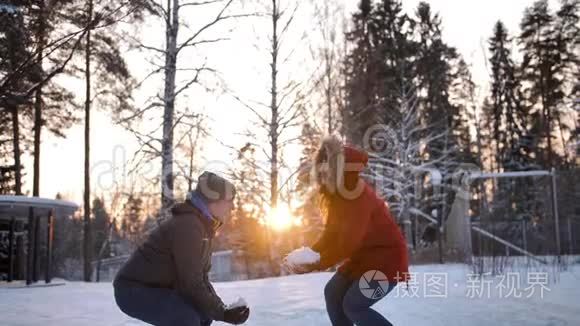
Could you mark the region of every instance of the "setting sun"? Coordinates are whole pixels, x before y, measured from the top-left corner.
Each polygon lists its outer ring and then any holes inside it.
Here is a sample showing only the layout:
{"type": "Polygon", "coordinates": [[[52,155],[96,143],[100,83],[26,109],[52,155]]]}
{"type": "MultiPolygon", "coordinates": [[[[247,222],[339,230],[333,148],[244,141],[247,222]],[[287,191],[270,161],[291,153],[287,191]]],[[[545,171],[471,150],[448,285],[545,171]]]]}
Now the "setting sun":
{"type": "Polygon", "coordinates": [[[286,207],[282,207],[278,206],[270,210],[265,219],[265,224],[271,228],[277,231],[283,231],[288,229],[294,226],[302,226],[302,220],[298,217],[294,216],[290,210],[286,207]]]}

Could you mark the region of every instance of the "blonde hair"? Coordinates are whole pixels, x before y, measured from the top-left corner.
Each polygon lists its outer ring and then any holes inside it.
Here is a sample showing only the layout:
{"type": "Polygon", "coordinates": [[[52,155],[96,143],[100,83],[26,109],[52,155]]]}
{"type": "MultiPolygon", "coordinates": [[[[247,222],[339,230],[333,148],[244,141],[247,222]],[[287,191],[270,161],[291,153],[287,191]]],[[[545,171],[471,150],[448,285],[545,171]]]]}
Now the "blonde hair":
{"type": "Polygon", "coordinates": [[[344,157],[342,140],[337,135],[331,135],[323,138],[320,145],[313,158],[311,176],[316,182],[317,186],[314,193],[311,198],[316,200],[324,220],[325,224],[328,220],[329,210],[333,197],[333,193],[337,191],[343,181],[344,176],[343,174],[345,161],[344,157]]]}

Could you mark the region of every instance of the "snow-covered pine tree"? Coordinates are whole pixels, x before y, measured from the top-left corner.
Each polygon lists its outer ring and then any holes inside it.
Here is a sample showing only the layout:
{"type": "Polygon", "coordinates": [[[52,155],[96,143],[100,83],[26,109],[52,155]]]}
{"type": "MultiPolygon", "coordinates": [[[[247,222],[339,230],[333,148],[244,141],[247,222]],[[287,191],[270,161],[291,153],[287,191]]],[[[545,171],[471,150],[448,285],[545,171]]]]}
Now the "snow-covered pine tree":
{"type": "MultiPolygon", "coordinates": [[[[442,22],[439,14],[433,12],[429,4],[422,2],[417,7],[415,17],[414,39],[416,46],[416,61],[414,65],[414,80],[417,86],[417,93],[421,125],[426,128],[427,134],[419,137],[428,140],[431,134],[443,136],[427,142],[422,153],[424,162],[436,162],[434,167],[442,174],[442,189],[452,190],[452,176],[460,163],[467,163],[459,160],[461,137],[470,137],[462,133],[469,130],[462,128],[457,119],[461,114],[458,106],[452,104],[451,92],[456,75],[455,67],[460,59],[455,48],[446,43],[442,34],[442,22]]],[[[452,196],[445,196],[449,193],[444,191],[441,197],[433,199],[440,208],[440,214],[447,215],[451,204],[452,196]]]]}
{"type": "MultiPolygon", "coordinates": [[[[452,83],[455,77],[452,66],[458,58],[454,49],[442,41],[439,15],[433,15],[429,6],[423,2],[419,5],[416,19],[412,19],[403,13],[401,1],[385,0],[375,4],[371,1],[362,1],[357,12],[353,16],[354,27],[346,38],[352,45],[346,60],[346,105],[343,111],[343,127],[348,140],[358,145],[369,145],[375,133],[385,142],[396,141],[400,150],[391,153],[375,155],[374,159],[385,159],[393,165],[387,167],[389,177],[382,177],[374,172],[372,176],[384,183],[378,187],[387,200],[392,203],[399,221],[410,223],[411,211],[423,213],[428,212],[423,216],[430,216],[433,208],[437,208],[439,212],[448,210],[441,192],[425,200],[418,200],[413,192],[417,185],[425,181],[425,175],[435,171],[443,176],[443,186],[451,184],[450,174],[456,166],[457,157],[453,154],[462,140],[469,139],[468,128],[461,127],[459,107],[450,103],[452,83]],[[408,156],[404,148],[413,148],[408,156]],[[410,173],[415,173],[416,177],[408,178],[410,173]],[[452,134],[450,128],[458,128],[452,134]]],[[[416,239],[415,233],[408,233],[416,239]]]]}
{"type": "Polygon", "coordinates": [[[414,86],[400,89],[400,105],[396,114],[401,117],[400,121],[379,125],[367,133],[365,143],[369,145],[370,154],[368,174],[364,174],[372,183],[381,197],[385,198],[394,214],[405,231],[408,241],[416,243],[419,226],[418,222],[412,226],[413,217],[420,216],[431,216],[432,209],[439,209],[439,203],[443,198],[442,193],[436,192],[429,193],[425,191],[428,181],[432,184],[440,184],[442,175],[437,167],[444,162],[453,158],[453,151],[439,152],[440,156],[425,159],[424,148],[433,144],[448,136],[449,130],[443,131],[423,125],[421,120],[419,100],[414,86]]]}

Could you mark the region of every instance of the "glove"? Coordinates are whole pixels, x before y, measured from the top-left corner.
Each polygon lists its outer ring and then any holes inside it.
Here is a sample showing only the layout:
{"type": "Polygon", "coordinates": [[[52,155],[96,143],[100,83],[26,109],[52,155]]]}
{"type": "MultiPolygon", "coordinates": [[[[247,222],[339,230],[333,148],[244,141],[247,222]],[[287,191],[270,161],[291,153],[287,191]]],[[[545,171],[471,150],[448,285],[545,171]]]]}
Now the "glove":
{"type": "Polygon", "coordinates": [[[243,324],[249,317],[250,310],[249,307],[245,306],[241,306],[239,307],[232,308],[230,309],[226,309],[224,313],[224,322],[237,325],[238,324],[243,324]]]}

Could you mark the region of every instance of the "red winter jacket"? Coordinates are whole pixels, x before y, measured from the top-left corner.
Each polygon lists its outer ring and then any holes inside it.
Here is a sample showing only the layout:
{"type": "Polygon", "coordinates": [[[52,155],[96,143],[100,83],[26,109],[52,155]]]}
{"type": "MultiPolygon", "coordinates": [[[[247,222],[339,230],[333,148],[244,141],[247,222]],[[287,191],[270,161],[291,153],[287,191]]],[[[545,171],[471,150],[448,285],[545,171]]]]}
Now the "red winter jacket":
{"type": "Polygon", "coordinates": [[[327,223],[320,239],[311,248],[321,254],[320,268],[324,270],[342,262],[338,271],[353,279],[359,279],[366,271],[375,270],[382,271],[390,282],[406,282],[409,278],[408,271],[408,256],[406,242],[385,201],[379,198],[372,187],[359,178],[359,174],[366,166],[368,159],[367,154],[349,146],[342,146],[337,139],[329,138],[323,142],[321,150],[325,148],[329,162],[338,159],[338,164],[329,163],[331,174],[337,169],[343,172],[343,184],[354,196],[344,192],[334,192],[328,196],[329,202],[327,223]],[[353,190],[358,186],[358,191],[353,190]],[[336,148],[340,144],[340,148],[336,148]]]}

